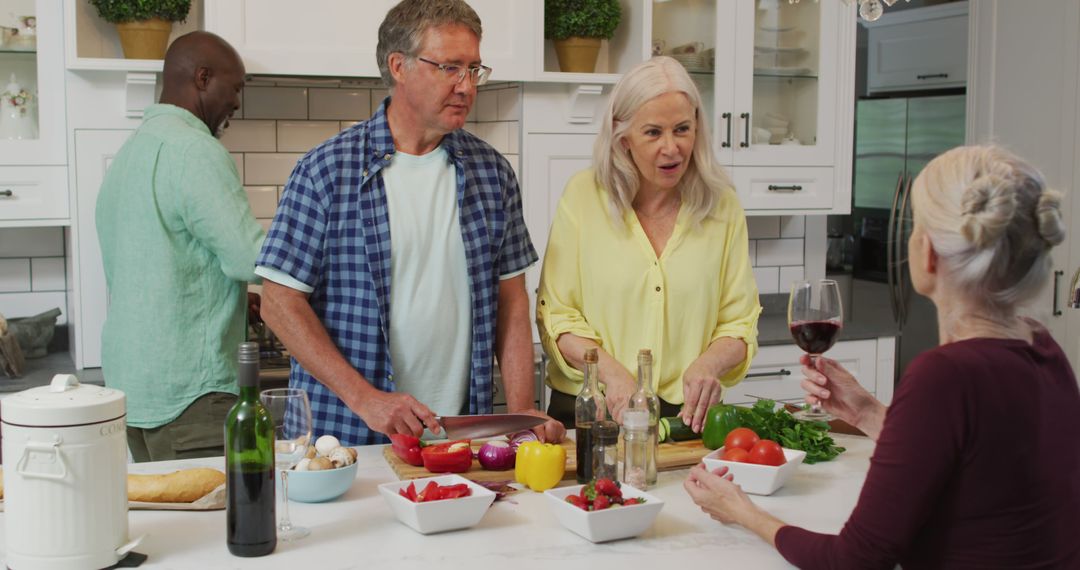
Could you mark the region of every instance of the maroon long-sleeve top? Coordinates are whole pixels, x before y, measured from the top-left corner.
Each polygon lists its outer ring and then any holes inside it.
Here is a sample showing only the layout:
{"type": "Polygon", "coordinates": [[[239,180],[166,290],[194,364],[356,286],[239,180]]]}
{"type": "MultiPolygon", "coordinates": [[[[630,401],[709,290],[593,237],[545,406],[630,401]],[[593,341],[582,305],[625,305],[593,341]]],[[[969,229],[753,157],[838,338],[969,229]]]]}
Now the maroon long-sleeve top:
{"type": "Polygon", "coordinates": [[[782,527],[775,538],[778,550],[789,562],[801,568],[891,568],[898,563],[906,568],[1080,568],[1080,391],[1065,354],[1045,330],[1038,331],[1032,344],[1020,340],[972,339],[948,344],[927,352],[913,361],[904,375],[888,411],[858,503],[839,535],[826,535],[791,526],[782,527]]]}

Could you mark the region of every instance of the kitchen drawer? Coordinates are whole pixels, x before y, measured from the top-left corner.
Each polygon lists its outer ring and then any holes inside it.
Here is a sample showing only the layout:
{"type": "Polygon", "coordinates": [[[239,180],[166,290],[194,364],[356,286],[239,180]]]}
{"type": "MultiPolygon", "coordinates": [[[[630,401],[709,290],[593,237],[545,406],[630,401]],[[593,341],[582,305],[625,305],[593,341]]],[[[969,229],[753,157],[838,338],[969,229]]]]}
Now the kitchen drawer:
{"type": "Polygon", "coordinates": [[[832,167],[750,167],[738,166],[732,169],[732,179],[744,210],[779,210],[788,211],[827,210],[833,206],[834,192],[834,171],[832,167]]]}
{"type": "Polygon", "coordinates": [[[53,222],[70,219],[69,210],[67,168],[62,166],[55,167],[0,167],[0,225],[5,225],[32,221],[53,222]]]}
{"type": "MultiPolygon", "coordinates": [[[[799,359],[803,353],[795,344],[760,347],[746,378],[735,386],[726,390],[723,397],[725,404],[752,404],[758,397],[784,401],[802,401],[805,394],[801,387],[802,375],[799,359]]],[[[870,393],[876,393],[877,357],[877,339],[839,342],[827,353],[827,357],[836,360],[850,372],[870,393]]]]}

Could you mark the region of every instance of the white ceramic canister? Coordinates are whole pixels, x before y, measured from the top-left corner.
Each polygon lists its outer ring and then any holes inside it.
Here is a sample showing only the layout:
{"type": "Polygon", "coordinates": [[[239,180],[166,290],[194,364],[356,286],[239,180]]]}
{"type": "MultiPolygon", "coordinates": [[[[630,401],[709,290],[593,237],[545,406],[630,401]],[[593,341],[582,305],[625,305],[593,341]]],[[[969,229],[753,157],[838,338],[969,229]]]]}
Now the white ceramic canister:
{"type": "Polygon", "coordinates": [[[4,499],[5,507],[6,566],[14,570],[53,570],[105,568],[116,563],[127,550],[122,549],[128,541],[127,464],[125,395],[120,391],[99,386],[81,385],[73,375],[56,375],[50,385],[20,392],[1,401],[4,499]]]}

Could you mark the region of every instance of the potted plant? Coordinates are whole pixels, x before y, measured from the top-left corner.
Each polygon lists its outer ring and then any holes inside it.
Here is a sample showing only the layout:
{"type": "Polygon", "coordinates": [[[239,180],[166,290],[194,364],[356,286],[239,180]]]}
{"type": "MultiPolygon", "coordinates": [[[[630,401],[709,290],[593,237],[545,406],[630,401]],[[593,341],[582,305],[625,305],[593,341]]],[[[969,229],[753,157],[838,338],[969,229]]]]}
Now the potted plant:
{"type": "Polygon", "coordinates": [[[544,22],[545,38],[553,40],[560,67],[563,72],[583,72],[590,73],[594,71],[601,40],[612,38],[621,18],[621,8],[618,0],[544,0],[544,22]]]}
{"type": "Polygon", "coordinates": [[[102,19],[117,26],[125,58],[134,59],[164,59],[173,21],[185,21],[190,9],[192,0],[88,0],[94,6],[102,19]]]}

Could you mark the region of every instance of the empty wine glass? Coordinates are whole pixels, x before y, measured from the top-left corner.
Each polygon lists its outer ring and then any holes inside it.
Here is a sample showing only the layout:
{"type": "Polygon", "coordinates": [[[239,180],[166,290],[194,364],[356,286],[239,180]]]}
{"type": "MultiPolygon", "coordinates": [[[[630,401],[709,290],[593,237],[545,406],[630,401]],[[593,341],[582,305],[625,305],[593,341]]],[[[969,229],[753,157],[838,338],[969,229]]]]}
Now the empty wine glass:
{"type": "Polygon", "coordinates": [[[311,443],[312,431],[312,423],[310,405],[306,392],[292,388],[264,390],[260,396],[263,404],[269,412],[274,422],[275,467],[281,472],[282,486],[282,506],[277,527],[278,540],[287,541],[297,540],[309,536],[310,530],[305,527],[294,526],[291,522],[288,510],[288,473],[306,454],[311,443]]]}
{"type": "MultiPolygon", "coordinates": [[[[831,348],[837,340],[843,325],[843,314],[837,281],[827,279],[815,281],[797,281],[792,284],[788,307],[788,322],[790,331],[797,345],[810,355],[812,364],[815,357],[819,356],[831,348]]],[[[793,414],[796,418],[811,421],[828,421],[832,419],[831,415],[821,409],[820,404],[815,404],[809,409],[805,409],[793,414]]]]}

